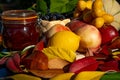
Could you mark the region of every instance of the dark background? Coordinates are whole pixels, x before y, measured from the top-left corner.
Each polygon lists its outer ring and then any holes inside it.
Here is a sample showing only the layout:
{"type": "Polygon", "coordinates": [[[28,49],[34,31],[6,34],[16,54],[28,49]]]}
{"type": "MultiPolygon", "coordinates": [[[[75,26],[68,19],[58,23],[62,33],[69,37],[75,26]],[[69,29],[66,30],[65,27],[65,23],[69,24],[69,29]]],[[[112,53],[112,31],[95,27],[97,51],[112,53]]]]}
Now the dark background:
{"type": "Polygon", "coordinates": [[[4,11],[4,10],[17,9],[28,9],[26,8],[31,7],[35,2],[36,4],[36,0],[0,0],[0,12],[4,11]]]}
{"type": "MultiPolygon", "coordinates": [[[[0,11],[8,10],[13,9],[25,9],[31,6],[35,3],[36,3],[36,0],[0,0],[0,11]]],[[[119,2],[120,4],[120,0],[116,0],[119,2]]],[[[108,0],[108,1],[109,1],[110,0],[108,0]]]]}

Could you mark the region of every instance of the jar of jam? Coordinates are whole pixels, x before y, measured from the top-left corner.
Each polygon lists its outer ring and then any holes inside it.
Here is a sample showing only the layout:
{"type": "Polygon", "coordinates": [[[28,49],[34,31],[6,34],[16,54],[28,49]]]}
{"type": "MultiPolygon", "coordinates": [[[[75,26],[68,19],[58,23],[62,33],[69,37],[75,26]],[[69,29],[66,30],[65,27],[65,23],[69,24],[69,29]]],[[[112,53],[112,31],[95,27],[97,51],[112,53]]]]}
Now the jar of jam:
{"type": "Polygon", "coordinates": [[[40,33],[39,28],[37,24],[37,21],[38,17],[36,13],[36,12],[29,10],[7,10],[9,11],[5,11],[3,12],[1,17],[2,17],[3,30],[2,34],[4,43],[5,46],[11,50],[21,50],[30,45],[34,45],[39,41],[40,33]]]}

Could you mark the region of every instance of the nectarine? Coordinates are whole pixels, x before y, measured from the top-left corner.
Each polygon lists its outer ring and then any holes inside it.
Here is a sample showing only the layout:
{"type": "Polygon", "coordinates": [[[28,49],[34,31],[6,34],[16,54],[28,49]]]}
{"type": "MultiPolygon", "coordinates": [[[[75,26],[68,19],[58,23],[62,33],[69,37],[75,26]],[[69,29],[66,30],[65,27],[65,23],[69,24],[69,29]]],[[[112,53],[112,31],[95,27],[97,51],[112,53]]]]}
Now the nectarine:
{"type": "Polygon", "coordinates": [[[81,51],[83,49],[91,49],[94,48],[92,49],[98,48],[101,44],[101,38],[102,40],[101,35],[99,31],[96,27],[92,25],[87,24],[83,26],[76,30],[75,33],[81,37],[81,39],[78,51],[81,51]]]}

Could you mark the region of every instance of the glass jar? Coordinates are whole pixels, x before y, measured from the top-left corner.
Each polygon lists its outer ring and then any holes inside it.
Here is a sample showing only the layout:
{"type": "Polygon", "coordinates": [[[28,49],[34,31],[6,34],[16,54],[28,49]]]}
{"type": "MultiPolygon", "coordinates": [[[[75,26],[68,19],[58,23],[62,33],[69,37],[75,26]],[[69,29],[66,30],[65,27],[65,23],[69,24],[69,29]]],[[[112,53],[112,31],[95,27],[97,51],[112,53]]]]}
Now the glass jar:
{"type": "Polygon", "coordinates": [[[34,45],[39,41],[39,37],[40,33],[37,23],[37,19],[38,17],[36,13],[36,12],[29,10],[7,10],[9,11],[5,11],[3,12],[1,18],[2,16],[3,31],[2,33],[4,44],[6,47],[12,50],[21,50],[25,48],[25,47],[30,45],[34,45]]]}

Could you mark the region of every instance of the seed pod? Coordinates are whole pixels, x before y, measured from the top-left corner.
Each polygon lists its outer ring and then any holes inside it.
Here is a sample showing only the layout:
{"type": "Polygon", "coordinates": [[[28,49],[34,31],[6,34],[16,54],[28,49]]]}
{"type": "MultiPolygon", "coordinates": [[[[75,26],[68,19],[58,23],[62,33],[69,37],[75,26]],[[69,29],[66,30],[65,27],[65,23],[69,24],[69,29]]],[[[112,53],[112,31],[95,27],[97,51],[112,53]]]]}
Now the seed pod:
{"type": "Polygon", "coordinates": [[[114,17],[112,15],[108,14],[105,14],[101,17],[103,17],[106,24],[108,24],[114,21],[114,17]]]}
{"type": "Polygon", "coordinates": [[[84,0],[80,0],[78,3],[77,8],[81,11],[85,10],[86,6],[86,2],[84,0]]]}
{"type": "Polygon", "coordinates": [[[101,17],[97,17],[99,18],[95,18],[92,23],[92,24],[98,28],[101,28],[104,24],[104,19],[101,17]]]}
{"type": "Polygon", "coordinates": [[[87,3],[86,8],[90,10],[92,9],[92,5],[93,1],[88,0],[87,2],[86,0],[86,5],[87,3]]]}

